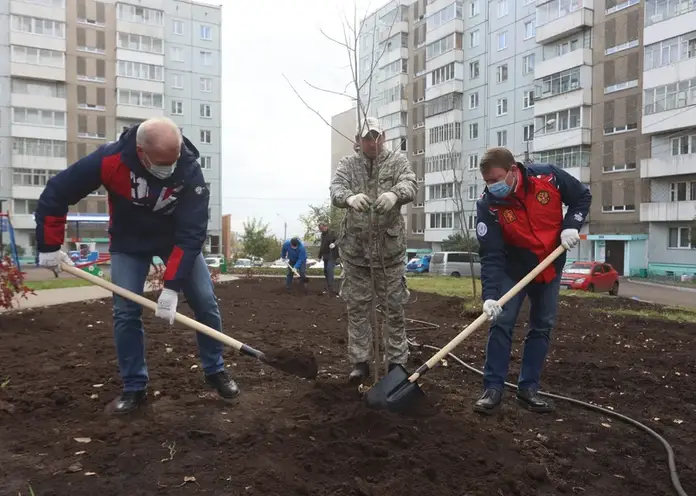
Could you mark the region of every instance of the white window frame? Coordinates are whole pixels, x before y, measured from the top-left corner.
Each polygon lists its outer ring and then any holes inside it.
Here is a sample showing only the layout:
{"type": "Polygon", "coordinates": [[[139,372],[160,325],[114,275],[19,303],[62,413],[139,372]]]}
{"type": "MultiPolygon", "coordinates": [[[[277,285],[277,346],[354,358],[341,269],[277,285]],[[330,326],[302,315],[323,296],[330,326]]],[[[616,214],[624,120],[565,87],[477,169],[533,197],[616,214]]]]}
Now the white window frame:
{"type": "Polygon", "coordinates": [[[478,185],[476,184],[469,184],[467,190],[467,199],[470,201],[474,201],[478,200],[478,185]]]}
{"type": "Polygon", "coordinates": [[[212,168],[212,157],[210,156],[205,156],[203,154],[200,158],[199,162],[200,162],[201,169],[206,170],[211,170],[212,168]]]}
{"type": "Polygon", "coordinates": [[[534,72],[535,62],[535,55],[536,54],[532,53],[523,57],[523,74],[529,74],[534,72]]]}
{"type": "Polygon", "coordinates": [[[212,119],[212,106],[209,104],[205,103],[201,103],[200,106],[200,117],[206,119],[212,119]]]}
{"type": "Polygon", "coordinates": [[[171,115],[184,115],[183,106],[183,101],[179,100],[171,100],[170,107],[170,111],[171,115]]]}
{"type": "Polygon", "coordinates": [[[531,20],[524,23],[524,40],[528,40],[534,37],[535,37],[535,20],[531,20]]]}
{"type": "Polygon", "coordinates": [[[173,35],[182,36],[184,35],[184,22],[179,20],[174,19],[173,21],[172,19],[172,33],[173,35]]]}
{"type": "Polygon", "coordinates": [[[506,63],[500,65],[496,67],[496,82],[499,84],[503,83],[507,81],[509,77],[508,64],[506,63]]]}
{"type": "Polygon", "coordinates": [[[479,135],[479,128],[478,123],[470,123],[469,126],[469,131],[468,135],[470,140],[472,141],[478,139],[479,135]]]}
{"type": "Polygon", "coordinates": [[[184,52],[182,47],[176,46],[171,46],[171,49],[170,54],[172,62],[182,63],[185,62],[184,57],[184,52]]]}
{"type": "Polygon", "coordinates": [[[678,227],[668,227],[667,248],[671,250],[683,250],[694,249],[694,246],[691,242],[691,231],[689,227],[678,227]],[[677,246],[670,246],[671,237],[671,233],[673,230],[677,230],[677,246]],[[686,235],[687,246],[681,246],[683,239],[686,235]]]}
{"type": "Polygon", "coordinates": [[[508,47],[507,40],[507,36],[508,32],[504,30],[504,32],[498,34],[497,39],[497,51],[501,51],[507,49],[508,47]],[[501,44],[502,41],[502,46],[501,44]]]}
{"type": "Polygon", "coordinates": [[[200,77],[199,82],[199,90],[202,92],[208,93],[212,92],[212,78],[208,77],[200,77]]]}
{"type": "Polygon", "coordinates": [[[509,12],[509,6],[507,0],[498,0],[497,5],[497,18],[501,18],[506,16],[509,12]]]}
{"type": "Polygon", "coordinates": [[[469,48],[474,48],[480,45],[480,30],[477,29],[471,32],[470,33],[469,48]]]}
{"type": "Polygon", "coordinates": [[[507,130],[496,131],[497,146],[500,147],[506,147],[508,142],[507,137],[507,130]]]}
{"type": "Polygon", "coordinates": [[[503,116],[507,114],[508,112],[508,99],[506,98],[501,98],[497,100],[496,111],[496,115],[499,116],[503,116]]]}
{"type": "Polygon", "coordinates": [[[479,0],[473,0],[469,2],[469,18],[472,18],[480,14],[480,5],[479,0]]]}
{"type": "Polygon", "coordinates": [[[172,73],[171,83],[171,87],[174,89],[184,89],[184,75],[179,73],[172,73]]]}
{"type": "Polygon", "coordinates": [[[213,53],[212,51],[204,50],[200,50],[199,56],[200,54],[201,65],[206,66],[212,66],[213,53]]]}
{"type": "Polygon", "coordinates": [[[529,90],[531,91],[526,91],[523,96],[523,109],[529,109],[534,107],[534,90],[529,90]]]}
{"type": "Polygon", "coordinates": [[[199,139],[200,143],[205,144],[212,144],[212,131],[210,130],[200,129],[199,134],[199,139]]]}
{"type": "Polygon", "coordinates": [[[478,168],[478,154],[470,154],[468,157],[468,169],[471,170],[477,170],[478,168]]]}
{"type": "Polygon", "coordinates": [[[534,124],[528,124],[530,125],[525,125],[523,128],[523,142],[529,142],[533,141],[534,135],[534,124]]]}
{"type": "Polygon", "coordinates": [[[470,62],[469,67],[470,78],[471,80],[476,79],[480,77],[480,62],[481,61],[477,60],[476,61],[470,62]]]}
{"type": "Polygon", "coordinates": [[[474,109],[479,107],[479,94],[478,92],[474,92],[469,95],[469,109],[474,109]]]}
{"type": "Polygon", "coordinates": [[[206,41],[212,41],[212,26],[203,24],[202,23],[199,27],[199,36],[201,40],[206,41]]]}

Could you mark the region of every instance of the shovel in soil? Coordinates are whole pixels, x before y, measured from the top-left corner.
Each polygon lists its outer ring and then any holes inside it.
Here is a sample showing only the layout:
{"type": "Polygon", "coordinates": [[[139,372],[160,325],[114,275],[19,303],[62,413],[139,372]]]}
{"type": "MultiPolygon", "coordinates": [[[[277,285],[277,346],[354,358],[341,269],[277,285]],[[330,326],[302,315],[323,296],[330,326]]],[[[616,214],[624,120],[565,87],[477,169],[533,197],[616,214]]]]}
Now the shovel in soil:
{"type": "MultiPolygon", "coordinates": [[[[365,398],[367,406],[374,409],[385,409],[396,412],[405,412],[418,404],[425,396],[417,381],[445,357],[465,339],[488,320],[488,315],[484,312],[438,352],[422,365],[409,377],[406,370],[401,366],[396,367],[372,387],[367,393],[365,398]]],[[[498,300],[499,304],[503,306],[516,295],[562,254],[566,250],[560,245],[545,259],[498,300]]]]}
{"type": "MultiPolygon", "coordinates": [[[[308,379],[315,379],[318,373],[318,366],[314,355],[299,355],[287,350],[277,350],[266,354],[214,329],[177,312],[175,320],[185,326],[209,336],[233,348],[242,354],[253,357],[270,366],[289,374],[308,379]]],[[[154,311],[158,308],[155,302],[70,265],[63,263],[61,267],[63,271],[82,279],[149,309],[154,311]]]]}

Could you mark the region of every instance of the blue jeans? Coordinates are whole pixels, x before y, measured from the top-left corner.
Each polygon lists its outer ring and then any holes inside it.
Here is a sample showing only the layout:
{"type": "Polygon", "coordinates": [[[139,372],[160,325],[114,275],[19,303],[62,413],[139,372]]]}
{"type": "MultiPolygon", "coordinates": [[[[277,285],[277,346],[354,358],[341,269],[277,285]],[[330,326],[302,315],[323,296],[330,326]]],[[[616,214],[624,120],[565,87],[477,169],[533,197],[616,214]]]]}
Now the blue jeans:
{"type": "MultiPolygon", "coordinates": [[[[294,275],[293,271],[288,267],[286,278],[286,288],[289,289],[291,288],[294,275]]],[[[303,284],[306,277],[306,261],[297,269],[300,275],[300,280],[303,284]]],[[[290,265],[294,267],[296,262],[294,263],[290,260],[290,265]]]]}
{"type": "MultiPolygon", "coordinates": [[[[540,377],[549,348],[551,330],[555,324],[560,286],[560,271],[558,276],[548,284],[531,283],[503,307],[503,312],[489,330],[484,371],[484,389],[493,389],[502,390],[508,373],[512,344],[513,331],[519,313],[526,296],[530,299],[529,329],[525,339],[522,363],[518,383],[518,388],[537,391],[539,387],[540,377]]],[[[506,277],[502,285],[503,294],[513,287],[516,282],[506,277]]]]}
{"type": "MultiPolygon", "coordinates": [[[[125,392],[145,390],[149,377],[145,357],[144,331],[141,316],[143,307],[122,297],[114,295],[113,315],[114,319],[114,334],[119,368],[125,392]]],[[[196,320],[222,333],[222,322],[209,271],[202,254],[196,260],[189,277],[183,289],[183,293],[195,315],[196,320]]],[[[111,277],[114,284],[138,294],[142,295],[145,281],[153,258],[149,256],[121,253],[111,253],[111,277]]],[[[204,334],[197,333],[199,353],[204,372],[207,376],[224,370],[223,353],[224,344],[204,334]]],[[[158,255],[164,260],[168,259],[168,254],[158,255]]]]}
{"type": "Polygon", "coordinates": [[[334,291],[334,274],[336,265],[335,261],[333,257],[329,257],[328,259],[324,261],[324,274],[329,291],[334,291]]]}

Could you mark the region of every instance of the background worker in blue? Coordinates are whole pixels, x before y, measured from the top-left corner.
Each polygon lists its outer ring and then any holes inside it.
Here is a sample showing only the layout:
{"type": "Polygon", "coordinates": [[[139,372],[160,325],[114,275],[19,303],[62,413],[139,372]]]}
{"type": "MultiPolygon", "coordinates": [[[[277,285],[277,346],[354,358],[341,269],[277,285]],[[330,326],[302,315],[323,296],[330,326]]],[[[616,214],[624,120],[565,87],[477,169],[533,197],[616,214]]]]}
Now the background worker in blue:
{"type": "Polygon", "coordinates": [[[555,324],[562,269],[566,259],[565,253],[544,271],[525,289],[501,308],[497,300],[533,269],[561,244],[567,249],[575,247],[580,241],[579,231],[587,217],[591,202],[591,193],[585,185],[561,169],[550,165],[532,165],[526,167],[516,161],[510,151],[504,148],[493,148],[486,152],[480,163],[480,171],[487,186],[477,205],[477,237],[480,245],[483,310],[493,323],[489,330],[484,371],[484,393],[474,404],[474,410],[479,413],[489,414],[495,412],[500,405],[510,359],[513,331],[520,309],[527,295],[530,299],[530,315],[518,383],[517,400],[521,406],[531,411],[542,413],[553,411],[554,405],[537,394],[539,387],[540,377],[549,347],[551,330],[555,324]],[[568,206],[567,214],[563,215],[563,204],[568,206]]]}
{"type": "MultiPolygon", "coordinates": [[[[300,281],[303,285],[306,283],[306,271],[307,253],[304,245],[296,236],[290,240],[285,241],[282,247],[281,256],[282,259],[287,259],[294,270],[299,273],[300,281]]],[[[286,279],[286,289],[291,290],[294,273],[289,267],[288,269],[286,279]]]]}
{"type": "MultiPolygon", "coordinates": [[[[221,318],[210,275],[201,252],[207,233],[209,194],[198,161],[199,153],[189,140],[183,137],[175,123],[165,117],[148,120],[124,132],[117,141],[106,144],[50,179],[40,197],[35,215],[40,266],[60,272],[60,263],[69,261],[67,254],[60,249],[64,241],[67,209],[103,185],[108,190],[110,213],[109,227],[112,283],[141,295],[153,256],[165,259],[164,287],[158,300],[156,315],[173,325],[178,303],[178,294],[182,290],[198,321],[222,332],[221,318]]],[[[133,411],[144,401],[149,378],[145,357],[142,306],[114,294],[114,334],[120,372],[123,382],[123,394],[115,404],[114,412],[119,414],[133,411]]],[[[237,385],[224,371],[223,344],[199,332],[197,338],[205,379],[224,398],[234,398],[239,392],[237,385]]]]}

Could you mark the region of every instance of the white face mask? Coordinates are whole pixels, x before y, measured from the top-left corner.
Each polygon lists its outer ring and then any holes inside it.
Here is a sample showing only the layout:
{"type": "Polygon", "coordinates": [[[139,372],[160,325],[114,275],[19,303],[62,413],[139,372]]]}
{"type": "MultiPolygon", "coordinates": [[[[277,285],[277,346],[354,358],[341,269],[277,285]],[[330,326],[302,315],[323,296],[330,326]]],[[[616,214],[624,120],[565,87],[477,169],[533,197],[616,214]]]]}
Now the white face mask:
{"type": "Polygon", "coordinates": [[[143,156],[144,160],[143,166],[155,177],[159,179],[166,179],[172,175],[176,166],[178,159],[173,164],[169,165],[153,165],[146,153],[143,152],[143,156]]]}

